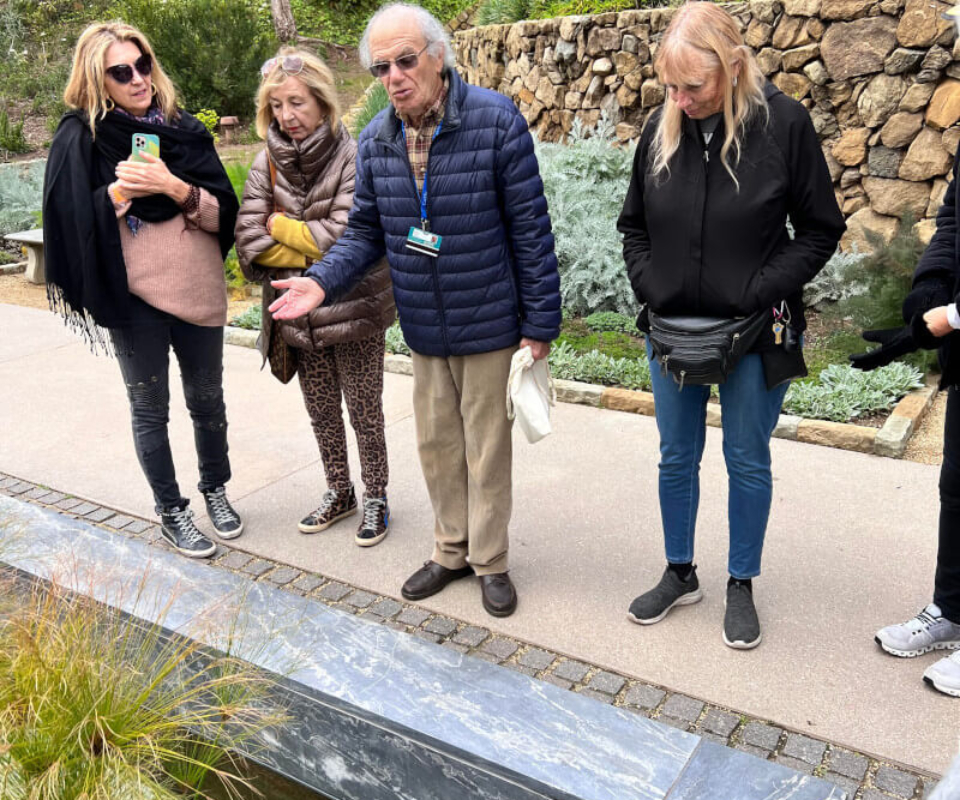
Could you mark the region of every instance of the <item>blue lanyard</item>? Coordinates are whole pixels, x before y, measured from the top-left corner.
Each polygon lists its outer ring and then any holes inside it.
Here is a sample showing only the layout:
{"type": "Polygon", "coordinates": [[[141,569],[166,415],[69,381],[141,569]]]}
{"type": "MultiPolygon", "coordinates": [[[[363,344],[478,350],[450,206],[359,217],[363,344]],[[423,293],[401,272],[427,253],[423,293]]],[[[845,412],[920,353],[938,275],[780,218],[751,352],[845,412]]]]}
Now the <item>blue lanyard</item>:
{"type": "MultiPolygon", "coordinates": [[[[422,230],[428,231],[427,208],[428,186],[428,167],[424,171],[423,186],[422,190],[419,194],[422,230]]],[[[431,139],[431,143],[434,141],[441,130],[443,122],[442,119],[438,124],[431,139]]],[[[401,130],[405,143],[406,141],[405,124],[401,120],[401,130]]]]}

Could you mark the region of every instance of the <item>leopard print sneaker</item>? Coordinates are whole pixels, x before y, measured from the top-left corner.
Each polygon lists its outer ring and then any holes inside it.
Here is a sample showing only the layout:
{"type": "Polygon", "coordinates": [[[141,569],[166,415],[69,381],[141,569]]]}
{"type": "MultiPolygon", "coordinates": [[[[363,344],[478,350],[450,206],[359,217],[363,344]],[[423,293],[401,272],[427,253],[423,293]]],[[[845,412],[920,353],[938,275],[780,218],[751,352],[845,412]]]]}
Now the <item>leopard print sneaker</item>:
{"type": "Polygon", "coordinates": [[[317,510],[302,519],[298,524],[299,531],[306,534],[312,534],[325,530],[341,519],[356,513],[357,509],[357,502],[352,484],[347,492],[339,492],[329,488],[322,497],[320,505],[317,510]]]}

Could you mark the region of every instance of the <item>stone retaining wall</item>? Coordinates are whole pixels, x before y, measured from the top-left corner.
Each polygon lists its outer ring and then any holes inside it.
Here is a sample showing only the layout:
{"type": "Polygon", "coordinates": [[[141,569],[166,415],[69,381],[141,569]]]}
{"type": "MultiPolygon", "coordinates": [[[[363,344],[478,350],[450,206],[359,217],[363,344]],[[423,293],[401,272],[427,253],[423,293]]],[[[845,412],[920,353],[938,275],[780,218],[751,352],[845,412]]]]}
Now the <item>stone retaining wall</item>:
{"type": "MultiPolygon", "coordinates": [[[[912,214],[922,239],[927,242],[935,229],[935,214],[944,194],[960,136],[960,50],[952,24],[940,16],[952,5],[934,0],[757,0],[724,6],[738,19],[764,73],[780,88],[806,106],[822,142],[839,203],[849,224],[843,244],[869,249],[865,231],[874,231],[887,241],[894,236],[905,212],[912,214]]],[[[532,21],[473,29],[457,33],[453,41],[462,73],[469,82],[494,89],[512,98],[540,139],[557,142],[569,131],[576,117],[594,125],[605,111],[621,141],[635,140],[648,116],[664,99],[664,90],[655,77],[652,58],[675,9],[650,9],[532,21]]]]}

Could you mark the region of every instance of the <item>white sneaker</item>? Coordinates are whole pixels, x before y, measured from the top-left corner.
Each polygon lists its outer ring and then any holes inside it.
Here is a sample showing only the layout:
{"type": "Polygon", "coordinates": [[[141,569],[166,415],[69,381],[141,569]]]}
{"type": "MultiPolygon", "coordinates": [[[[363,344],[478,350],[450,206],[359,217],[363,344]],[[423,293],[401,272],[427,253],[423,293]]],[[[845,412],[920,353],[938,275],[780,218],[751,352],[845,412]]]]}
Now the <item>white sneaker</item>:
{"type": "Polygon", "coordinates": [[[937,690],[945,694],[955,697],[960,697],[960,652],[955,652],[949,656],[941,659],[929,667],[923,674],[923,680],[937,690]]]}
{"type": "Polygon", "coordinates": [[[960,650],[960,626],[943,617],[939,608],[936,604],[931,603],[914,618],[901,624],[886,627],[877,632],[875,640],[886,652],[899,657],[915,657],[934,650],[960,650]]]}

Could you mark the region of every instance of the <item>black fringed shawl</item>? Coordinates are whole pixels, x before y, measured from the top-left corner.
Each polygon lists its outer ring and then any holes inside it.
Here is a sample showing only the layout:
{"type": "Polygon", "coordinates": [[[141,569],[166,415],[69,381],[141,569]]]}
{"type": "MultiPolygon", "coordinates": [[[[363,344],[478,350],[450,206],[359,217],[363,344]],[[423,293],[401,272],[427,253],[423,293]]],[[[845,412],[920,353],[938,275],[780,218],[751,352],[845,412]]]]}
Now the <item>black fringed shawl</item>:
{"type": "MultiPolygon", "coordinates": [[[[160,156],[172,174],[190,184],[206,189],[219,201],[219,244],[224,258],[233,244],[238,201],[206,127],[192,116],[183,111],[176,126],[146,123],[113,111],[98,123],[96,139],[92,136],[85,113],[71,111],[62,118],[52,143],[46,167],[43,197],[43,224],[47,293],[51,308],[64,317],[68,326],[82,334],[96,353],[98,346],[110,353],[110,341],[104,331],[129,327],[131,304],[116,215],[106,187],[116,179],[115,166],[130,155],[133,132],[155,133],[160,139],[160,156]]],[[[148,223],[168,220],[183,212],[175,201],[163,194],[134,199],[129,213],[148,223]]]]}

